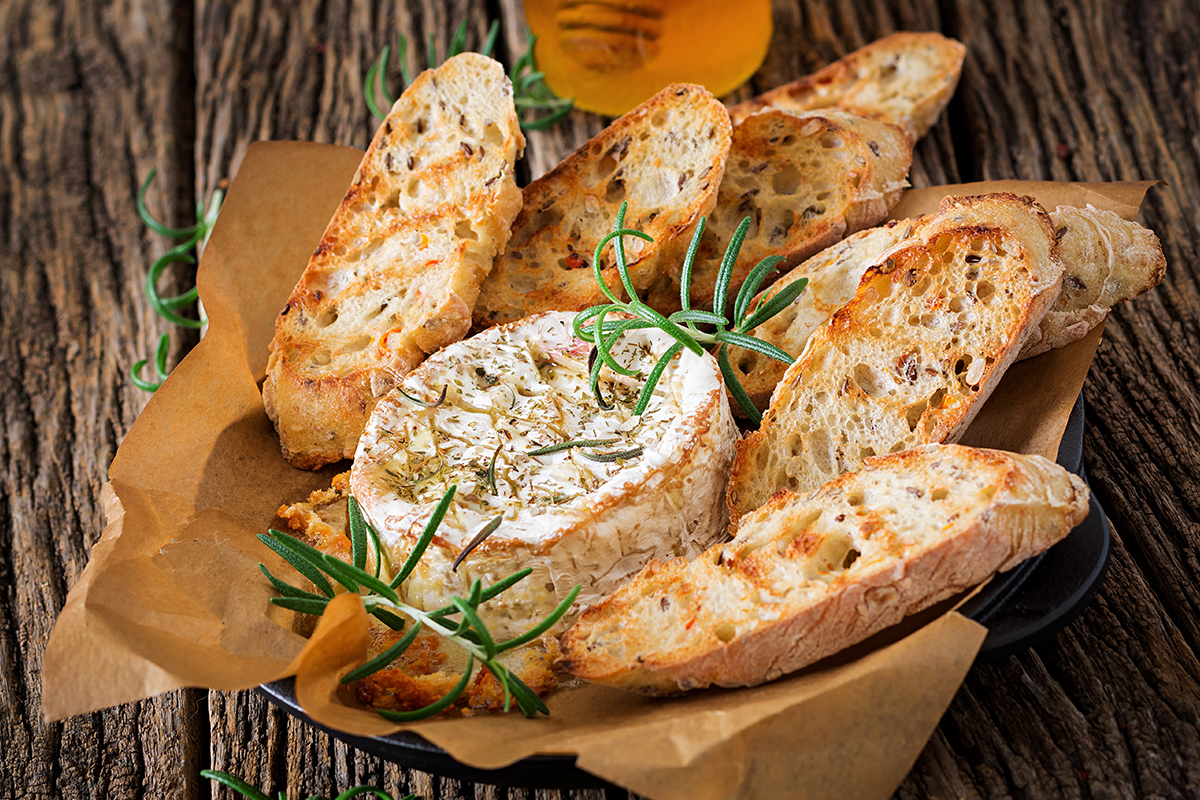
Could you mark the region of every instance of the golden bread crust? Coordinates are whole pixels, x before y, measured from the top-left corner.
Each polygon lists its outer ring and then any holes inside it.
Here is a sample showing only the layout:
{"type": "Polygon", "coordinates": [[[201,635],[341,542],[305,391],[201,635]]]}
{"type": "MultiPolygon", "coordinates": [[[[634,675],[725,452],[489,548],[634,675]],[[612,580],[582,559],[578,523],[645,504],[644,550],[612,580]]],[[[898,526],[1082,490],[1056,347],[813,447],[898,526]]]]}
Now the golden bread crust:
{"type": "MultiPolygon", "coordinates": [[[[734,268],[727,296],[727,309],[752,268],[766,256],[779,255],[786,259],[779,269],[784,270],[849,234],[883,221],[904,190],[912,156],[912,139],[897,126],[838,111],[793,114],[775,109],[752,115],[734,127],[728,162],[721,183],[716,207],[707,219],[705,232],[692,273],[690,298],[693,308],[711,308],[717,274],[726,249],[743,217],[752,220],[734,268]]],[[[680,307],[678,282],[671,284],[671,295],[648,303],[665,313],[680,307]]]]}
{"type": "Polygon", "coordinates": [[[609,599],[587,610],[563,637],[563,667],[588,680],[648,694],[669,694],[710,685],[741,686],[761,684],[826,657],[1040,552],[1066,536],[1088,513],[1087,483],[1044,458],[950,445],[930,445],[901,453],[868,459],[860,473],[846,474],[803,496],[784,491],[746,518],[734,541],[714,547],[690,563],[681,559],[653,563],[609,599]]]}
{"type": "MultiPolygon", "coordinates": [[[[622,200],[628,203],[625,225],[653,236],[654,242],[625,237],[626,256],[633,287],[643,295],[678,278],[682,257],[698,219],[712,210],[725,166],[731,135],[729,118],[725,108],[702,87],[675,83],[617,120],[548,173],[524,188],[524,206],[514,225],[509,245],[484,283],[474,318],[477,327],[490,327],[544,311],[579,311],[607,300],[595,282],[592,264],[594,246],[611,231],[622,200]]],[[[611,246],[602,254],[604,280],[619,297],[624,293],[611,246]]]]}
{"type": "Polygon", "coordinates": [[[932,442],[955,441],[974,416],[1057,296],[1062,269],[1054,250],[1054,232],[1048,215],[1032,199],[1003,194],[944,199],[939,214],[867,270],[853,298],[808,339],[804,353],[790,366],[776,389],[760,428],[740,441],[727,495],[733,522],[766,502],[779,487],[806,492],[843,472],[859,470],[865,458],[932,442]]]}
{"type": "Polygon", "coordinates": [[[796,112],[835,108],[901,126],[915,139],[921,138],[936,121],[955,90],[967,49],[959,42],[933,32],[898,32],[877,40],[810,75],[776,88],[729,109],[735,123],[767,107],[796,112]]]}
{"type": "Polygon", "coordinates": [[[264,404],[279,433],[284,456],[297,467],[312,469],[351,456],[375,401],[429,353],[466,335],[480,284],[506,241],[522,200],[513,177],[513,164],[524,145],[507,78],[498,62],[469,52],[421,75],[398,100],[373,139],[353,182],[277,321],[263,390],[264,404]]]}

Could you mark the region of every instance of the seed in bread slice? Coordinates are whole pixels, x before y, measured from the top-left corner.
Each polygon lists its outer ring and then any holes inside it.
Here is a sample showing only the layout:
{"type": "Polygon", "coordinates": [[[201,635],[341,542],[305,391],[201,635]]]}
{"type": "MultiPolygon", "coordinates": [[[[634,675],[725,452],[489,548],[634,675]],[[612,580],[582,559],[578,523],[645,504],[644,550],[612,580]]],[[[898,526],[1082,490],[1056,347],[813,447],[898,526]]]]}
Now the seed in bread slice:
{"type": "Polygon", "coordinates": [[[1056,298],[1062,270],[1054,251],[1054,231],[1047,213],[1030,198],[994,194],[975,197],[945,197],[937,217],[867,270],[853,298],[810,338],[802,355],[787,369],[759,429],[740,442],[727,495],[734,521],[766,502],[780,487],[803,493],[846,471],[857,471],[867,456],[896,452],[926,443],[957,440],[1056,298]]]}
{"type": "Polygon", "coordinates": [[[1051,215],[1059,241],[1058,250],[1064,269],[1062,291],[1041,324],[1038,333],[1029,340],[1020,354],[1021,358],[1031,357],[1078,340],[1102,321],[1117,302],[1133,299],[1161,282],[1165,275],[1166,263],[1160,242],[1154,232],[1132,221],[1124,220],[1113,212],[1100,210],[1089,205],[1085,208],[1060,207],[1051,215]]]}
{"type": "MultiPolygon", "coordinates": [[[[838,111],[825,111],[796,115],[772,109],[753,115],[734,127],[729,157],[719,191],[717,205],[707,220],[704,237],[693,268],[690,295],[693,308],[711,308],[716,280],[723,254],[743,218],[750,216],[750,226],[733,271],[727,297],[731,303],[752,267],[769,255],[785,256],[785,269],[851,233],[876,224],[886,217],[905,187],[912,156],[912,140],[897,126],[838,111]]],[[[671,296],[648,301],[655,308],[666,313],[679,307],[679,287],[673,284],[671,296]]]]}
{"type": "Polygon", "coordinates": [[[767,92],[729,109],[735,124],[765,107],[797,112],[835,108],[901,126],[916,140],[923,136],[936,121],[956,88],[966,50],[960,42],[932,32],[898,32],[875,41],[810,75],[767,92]]]}
{"type": "MultiPolygon", "coordinates": [[[[1063,267],[1062,291],[1034,334],[1029,337],[1018,358],[1024,359],[1077,340],[1103,320],[1110,308],[1119,301],[1132,299],[1160,282],[1165,272],[1165,261],[1159,241],[1152,231],[1109,212],[1088,208],[1060,207],[1050,215],[1056,231],[1059,257],[1063,267]]],[[[890,248],[911,237],[930,219],[929,215],[910,220],[897,221],[853,235],[802,263],[757,297],[754,302],[765,301],[792,282],[803,277],[809,281],[806,289],[792,304],[773,319],[753,330],[752,335],[796,355],[802,352],[810,335],[825,324],[837,309],[853,298],[862,275],[890,248]]],[[[771,394],[786,370],[786,365],[750,350],[740,350],[731,364],[750,397],[761,410],[767,407],[771,394]]]]}
{"type": "MultiPolygon", "coordinates": [[[[653,243],[626,237],[625,250],[634,289],[645,294],[658,285],[677,285],[683,255],[696,222],[714,207],[730,143],[731,127],[726,109],[701,86],[675,83],[614,122],[558,166],[525,188],[523,209],[515,221],[509,244],[483,286],[474,320],[479,328],[513,321],[536,312],[554,310],[577,311],[605,301],[592,270],[593,247],[610,232],[622,200],[628,203],[624,226],[641,230],[654,238],[653,243]]],[[[611,246],[604,251],[604,279],[618,296],[624,294],[611,246]]]]}
{"type": "Polygon", "coordinates": [[[480,284],[507,240],[522,199],[513,177],[513,165],[524,145],[508,79],[499,63],[475,53],[454,56],[437,69],[424,72],[400,97],[375,136],[346,195],[276,323],[263,393],[267,413],[277,426],[284,455],[296,467],[313,468],[352,456],[358,439],[378,398],[433,351],[465,336],[480,284]]]}
{"type": "Polygon", "coordinates": [[[588,609],[563,638],[562,666],[587,680],[649,694],[669,694],[711,685],[754,686],[809,665],[1040,553],[1067,535],[1088,513],[1088,487],[1083,480],[1044,458],[952,445],[928,445],[901,453],[868,459],[861,472],[842,476],[803,496],[783,490],[745,520],[733,542],[715,545],[695,560],[654,561],[609,599],[588,609]]]}

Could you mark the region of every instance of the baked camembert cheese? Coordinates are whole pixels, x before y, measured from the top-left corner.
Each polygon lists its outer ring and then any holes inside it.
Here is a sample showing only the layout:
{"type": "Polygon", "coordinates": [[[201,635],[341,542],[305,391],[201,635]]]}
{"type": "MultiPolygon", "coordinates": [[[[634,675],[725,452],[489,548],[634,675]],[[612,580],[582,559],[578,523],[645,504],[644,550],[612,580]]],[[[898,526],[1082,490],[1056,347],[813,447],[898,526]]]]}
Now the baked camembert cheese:
{"type": "MultiPolygon", "coordinates": [[[[447,488],[457,486],[454,501],[425,555],[403,588],[405,602],[431,610],[447,604],[451,595],[465,596],[476,577],[486,586],[528,566],[532,575],[480,609],[484,622],[497,638],[515,636],[549,613],[577,582],[583,584],[576,606],[581,609],[607,596],[652,558],[696,555],[725,534],[727,518],[721,499],[738,436],[715,360],[684,352],[668,365],[644,414],[631,413],[647,373],[675,341],[656,329],[630,332],[612,352],[619,362],[643,374],[626,379],[604,368],[599,385],[610,408],[602,408],[589,387],[589,345],[572,336],[573,313],[550,312],[486,331],[435,353],[378,404],[359,443],[351,475],[351,489],[395,565],[402,564],[447,488]],[[453,569],[455,558],[498,516],[503,522],[453,569]],[[581,440],[594,443],[537,455],[530,452],[581,440]]],[[[578,615],[574,609],[558,624],[561,631],[578,615]]]]}

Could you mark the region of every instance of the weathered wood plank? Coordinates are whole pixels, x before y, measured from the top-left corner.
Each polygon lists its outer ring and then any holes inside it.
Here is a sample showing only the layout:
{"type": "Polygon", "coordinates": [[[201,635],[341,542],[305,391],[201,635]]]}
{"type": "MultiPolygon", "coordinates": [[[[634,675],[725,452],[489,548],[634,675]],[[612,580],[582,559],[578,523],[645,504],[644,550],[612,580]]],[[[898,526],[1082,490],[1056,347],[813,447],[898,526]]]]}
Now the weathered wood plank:
{"type": "Polygon", "coordinates": [[[981,176],[1091,180],[1123,180],[1165,177],[1170,185],[1152,190],[1143,216],[1160,235],[1169,265],[1162,288],[1114,310],[1084,393],[1089,405],[1088,465],[1093,482],[1118,526],[1127,533],[1129,550],[1193,650],[1200,649],[1200,577],[1194,554],[1200,520],[1200,455],[1193,446],[1200,423],[1200,401],[1194,389],[1200,368],[1200,295],[1196,262],[1200,239],[1194,224],[1194,210],[1200,202],[1200,161],[1193,145],[1196,134],[1194,105],[1173,100],[1194,95],[1200,59],[1164,34],[1197,35],[1200,21],[1184,13],[1185,4],[1162,4],[1150,18],[1135,9],[1065,3],[1051,11],[1033,3],[1019,5],[1010,16],[999,12],[972,21],[966,93],[981,176]],[[1009,44],[1019,31],[1038,32],[1025,59],[1009,44]],[[1006,85],[1025,88],[998,88],[1000,74],[1012,76],[1006,85]],[[1129,35],[1113,38],[1112,31],[1121,29],[1129,35]]]}
{"type": "MultiPolygon", "coordinates": [[[[141,292],[146,268],[168,244],[145,233],[131,201],[141,179],[155,166],[162,173],[150,205],[166,222],[188,222],[192,179],[187,163],[190,82],[181,55],[190,53],[191,19],[159,4],[135,2],[109,7],[85,1],[56,4],[14,1],[0,6],[0,248],[5,254],[0,275],[0,397],[5,433],[0,442],[0,695],[5,712],[0,719],[0,797],[71,797],[193,794],[198,781],[196,737],[187,728],[196,703],[195,693],[177,693],[148,702],[47,726],[41,719],[40,664],[49,630],[103,525],[99,491],[115,448],[147,398],[129,383],[127,368],[153,350],[159,333],[171,327],[153,315],[141,292]]],[[[178,355],[187,340],[175,335],[173,353],[178,355]]]]}

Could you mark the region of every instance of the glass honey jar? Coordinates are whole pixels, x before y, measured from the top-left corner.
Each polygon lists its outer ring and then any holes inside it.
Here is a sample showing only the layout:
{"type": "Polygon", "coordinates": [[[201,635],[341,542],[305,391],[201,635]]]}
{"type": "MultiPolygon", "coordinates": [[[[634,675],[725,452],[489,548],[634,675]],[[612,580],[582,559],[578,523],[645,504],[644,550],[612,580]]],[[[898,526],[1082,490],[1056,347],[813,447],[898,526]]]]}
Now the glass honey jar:
{"type": "Polygon", "coordinates": [[[535,54],[547,86],[561,97],[573,97],[576,107],[612,116],[623,114],[672,82],[699,83],[718,96],[728,93],[748,79],[763,62],[772,33],[771,0],[525,0],[526,16],[532,33],[538,37],[535,54]]]}

